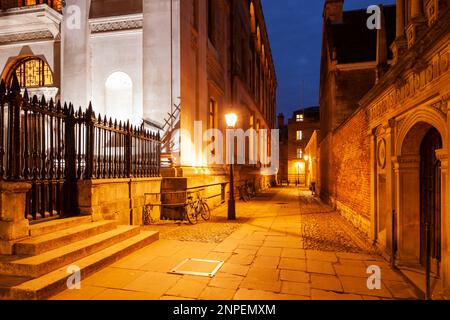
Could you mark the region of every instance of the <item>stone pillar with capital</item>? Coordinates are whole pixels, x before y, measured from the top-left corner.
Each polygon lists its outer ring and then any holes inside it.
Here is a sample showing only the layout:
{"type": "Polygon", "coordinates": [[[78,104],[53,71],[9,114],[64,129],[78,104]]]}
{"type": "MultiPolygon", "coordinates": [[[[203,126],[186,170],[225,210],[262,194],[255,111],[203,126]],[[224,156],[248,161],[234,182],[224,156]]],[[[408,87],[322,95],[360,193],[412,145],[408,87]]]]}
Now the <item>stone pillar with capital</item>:
{"type": "Polygon", "coordinates": [[[394,132],[396,123],[395,119],[391,119],[384,125],[385,131],[385,163],[386,185],[386,221],[385,221],[387,233],[386,234],[386,247],[390,249],[387,250],[392,253],[392,242],[396,243],[395,235],[392,234],[393,226],[393,217],[392,217],[394,210],[396,210],[395,203],[396,205],[395,190],[395,181],[394,168],[392,159],[395,152],[394,132]]]}
{"type": "Polygon", "coordinates": [[[427,21],[424,15],[423,10],[423,0],[411,0],[411,18],[409,22],[406,30],[407,34],[407,41],[408,47],[413,46],[416,41],[424,31],[426,27],[426,23],[427,21]]]}
{"type": "Polygon", "coordinates": [[[394,59],[394,63],[398,62],[398,58],[405,52],[407,46],[405,34],[405,0],[397,0],[396,5],[396,39],[391,46],[391,49],[393,53],[394,59]]]}
{"type": "Polygon", "coordinates": [[[25,218],[26,202],[26,194],[31,188],[31,184],[23,182],[12,182],[0,181],[0,254],[13,254],[12,246],[15,241],[29,237],[29,221],[25,218]]]}

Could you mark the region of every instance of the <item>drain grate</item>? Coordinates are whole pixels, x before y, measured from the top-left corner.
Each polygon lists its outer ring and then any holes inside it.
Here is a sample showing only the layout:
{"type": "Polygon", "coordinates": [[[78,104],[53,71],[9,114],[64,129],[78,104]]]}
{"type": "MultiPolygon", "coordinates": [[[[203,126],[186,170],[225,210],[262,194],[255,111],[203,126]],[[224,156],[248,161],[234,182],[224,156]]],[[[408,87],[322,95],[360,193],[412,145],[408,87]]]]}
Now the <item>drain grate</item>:
{"type": "Polygon", "coordinates": [[[224,261],[209,260],[189,258],[183,261],[168,273],[182,275],[189,275],[207,277],[214,277],[216,273],[217,273],[224,263],[224,261]]]}

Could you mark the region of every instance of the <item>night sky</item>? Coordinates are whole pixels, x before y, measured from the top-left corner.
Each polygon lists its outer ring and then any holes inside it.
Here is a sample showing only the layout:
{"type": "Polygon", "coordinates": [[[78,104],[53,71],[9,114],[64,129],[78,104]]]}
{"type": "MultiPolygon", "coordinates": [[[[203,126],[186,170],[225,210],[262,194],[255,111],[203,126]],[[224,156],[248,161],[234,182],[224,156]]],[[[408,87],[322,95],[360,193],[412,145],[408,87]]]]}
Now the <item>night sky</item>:
{"type": "MultiPolygon", "coordinates": [[[[298,109],[302,106],[301,89],[304,80],[304,106],[313,106],[318,105],[319,95],[320,64],[322,28],[322,16],[324,0],[262,0],[265,17],[270,39],[272,52],[275,63],[278,81],[278,111],[290,116],[293,111],[298,109]]],[[[344,10],[367,8],[370,4],[394,4],[396,0],[345,0],[344,10]]]]}

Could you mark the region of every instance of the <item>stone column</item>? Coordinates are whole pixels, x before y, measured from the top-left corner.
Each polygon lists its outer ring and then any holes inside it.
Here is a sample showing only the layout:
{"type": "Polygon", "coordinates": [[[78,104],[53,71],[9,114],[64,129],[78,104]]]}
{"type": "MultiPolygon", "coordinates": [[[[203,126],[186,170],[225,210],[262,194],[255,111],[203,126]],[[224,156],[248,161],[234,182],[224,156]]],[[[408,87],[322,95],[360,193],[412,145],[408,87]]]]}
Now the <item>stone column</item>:
{"type": "Polygon", "coordinates": [[[450,238],[448,233],[447,235],[447,230],[450,230],[450,220],[449,216],[450,204],[449,184],[448,175],[448,154],[447,150],[436,150],[436,157],[441,163],[441,230],[443,230],[441,237],[442,257],[441,266],[441,274],[443,282],[444,289],[448,289],[450,286],[450,238]]]}
{"type": "Polygon", "coordinates": [[[401,56],[405,50],[407,46],[405,34],[405,0],[397,0],[396,5],[396,39],[392,45],[391,44],[391,49],[393,53],[394,63],[395,64],[401,56]]]}
{"type": "Polygon", "coordinates": [[[61,101],[69,103],[73,103],[76,108],[80,106],[86,108],[91,98],[90,68],[89,39],[90,30],[88,21],[89,17],[90,0],[66,0],[66,5],[63,10],[64,18],[61,24],[61,44],[62,50],[61,69],[61,101]]]}
{"type": "Polygon", "coordinates": [[[408,47],[412,47],[418,38],[419,38],[426,28],[426,19],[423,12],[423,0],[411,0],[411,19],[407,27],[407,39],[408,47]]]}
{"type": "Polygon", "coordinates": [[[412,0],[411,3],[411,16],[413,19],[416,18],[421,18],[423,15],[423,1],[421,0],[412,0]]]}
{"type": "Polygon", "coordinates": [[[31,186],[29,183],[19,182],[9,182],[1,181],[0,184],[0,254],[13,254],[12,250],[13,242],[28,237],[29,235],[29,221],[25,218],[26,200],[26,193],[30,190],[31,186]]]}
{"type": "Polygon", "coordinates": [[[371,215],[370,213],[371,223],[372,227],[369,235],[373,243],[377,243],[378,238],[377,213],[377,172],[376,151],[376,129],[370,131],[368,134],[370,138],[370,169],[371,167],[370,182],[371,191],[370,194],[370,199],[371,207],[370,205],[371,215]]]}
{"type": "Polygon", "coordinates": [[[174,104],[179,104],[181,96],[181,76],[180,72],[181,64],[181,54],[180,39],[181,35],[180,24],[180,0],[153,0],[151,1],[143,1],[143,89],[144,119],[163,125],[168,118],[168,114],[172,113],[174,104]]]}
{"type": "Polygon", "coordinates": [[[395,174],[397,224],[396,228],[397,242],[397,260],[399,265],[406,264],[410,265],[419,264],[420,252],[420,155],[406,155],[397,157],[393,159],[395,174]]]}
{"type": "Polygon", "coordinates": [[[397,0],[396,5],[396,38],[400,38],[404,36],[405,32],[405,14],[404,10],[405,8],[405,4],[404,0],[397,0]]]}
{"type": "MultiPolygon", "coordinates": [[[[385,162],[386,184],[386,219],[385,223],[386,227],[386,247],[388,252],[392,253],[392,244],[397,240],[393,238],[392,230],[394,229],[392,224],[393,218],[392,214],[395,209],[395,205],[396,201],[395,194],[396,189],[395,186],[395,180],[393,163],[392,159],[395,151],[394,131],[396,120],[391,118],[385,126],[385,144],[386,142],[385,151],[385,162]]],[[[396,232],[398,235],[398,228],[396,228],[396,232]]]]}

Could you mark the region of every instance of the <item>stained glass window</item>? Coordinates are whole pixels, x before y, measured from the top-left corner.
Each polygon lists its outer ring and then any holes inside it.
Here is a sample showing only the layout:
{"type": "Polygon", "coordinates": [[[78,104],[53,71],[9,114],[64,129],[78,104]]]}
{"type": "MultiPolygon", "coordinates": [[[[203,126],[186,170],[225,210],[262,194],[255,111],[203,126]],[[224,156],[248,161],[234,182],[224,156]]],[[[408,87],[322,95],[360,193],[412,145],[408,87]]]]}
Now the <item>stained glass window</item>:
{"type": "Polygon", "coordinates": [[[46,62],[40,59],[36,58],[26,60],[22,61],[15,69],[14,73],[15,72],[21,87],[36,87],[53,86],[53,76],[49,66],[46,62]]]}

